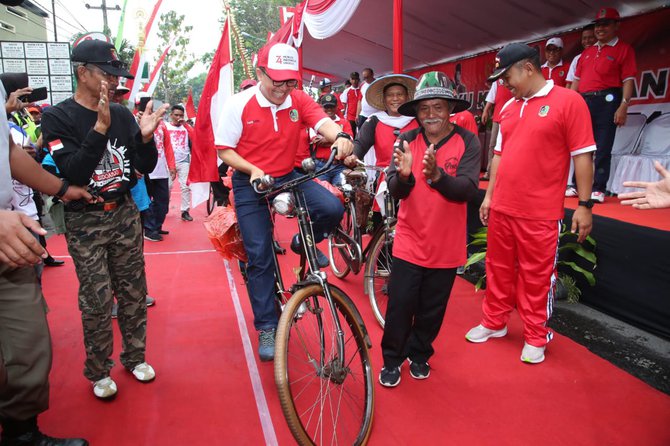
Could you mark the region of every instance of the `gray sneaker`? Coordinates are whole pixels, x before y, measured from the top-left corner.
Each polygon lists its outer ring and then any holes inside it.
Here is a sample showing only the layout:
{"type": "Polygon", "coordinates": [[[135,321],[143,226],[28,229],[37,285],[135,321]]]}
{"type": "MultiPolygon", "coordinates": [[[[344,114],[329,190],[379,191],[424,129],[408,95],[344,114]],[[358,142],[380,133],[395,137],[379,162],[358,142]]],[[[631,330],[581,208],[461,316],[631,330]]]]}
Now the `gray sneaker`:
{"type": "Polygon", "coordinates": [[[274,329],[259,330],[259,343],[258,352],[260,360],[265,362],[267,361],[271,361],[274,359],[275,347],[275,339],[276,329],[272,328],[274,329]]]}

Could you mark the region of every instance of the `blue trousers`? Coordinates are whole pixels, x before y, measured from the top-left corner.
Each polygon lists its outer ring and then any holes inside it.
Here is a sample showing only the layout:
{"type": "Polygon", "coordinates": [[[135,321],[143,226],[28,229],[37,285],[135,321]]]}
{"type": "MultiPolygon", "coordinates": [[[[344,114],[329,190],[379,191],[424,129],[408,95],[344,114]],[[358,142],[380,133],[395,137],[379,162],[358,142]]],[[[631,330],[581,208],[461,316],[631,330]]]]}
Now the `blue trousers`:
{"type": "Polygon", "coordinates": [[[167,214],[169,210],[170,191],[169,190],[169,181],[166,177],[165,179],[151,179],[151,194],[152,198],[148,213],[144,223],[145,228],[152,234],[157,234],[159,230],[161,230],[167,214]]]}
{"type": "MultiPolygon", "coordinates": [[[[339,164],[334,167],[331,171],[316,178],[320,180],[325,181],[329,183],[334,186],[341,186],[344,182],[345,178],[343,172],[345,170],[345,166],[343,164],[339,164]]],[[[323,160],[317,159],[315,162],[317,170],[321,169],[327,162],[323,160]]]]}
{"type": "MultiPolygon", "coordinates": [[[[254,316],[254,325],[257,330],[275,329],[279,320],[275,307],[275,278],[274,273],[271,217],[266,200],[255,192],[249,182],[249,176],[236,171],[232,178],[235,206],[239,226],[248,259],[247,266],[247,273],[249,296],[254,316]]],[[[316,242],[322,241],[327,235],[342,219],[344,208],[338,199],[328,191],[313,181],[308,181],[299,187],[305,196],[316,242]]],[[[300,175],[293,172],[276,179],[276,184],[282,184],[300,175]]]]}
{"type": "Polygon", "coordinates": [[[618,91],[609,95],[601,96],[585,96],[584,98],[590,111],[592,122],[592,126],[597,149],[594,162],[595,167],[594,178],[593,191],[605,192],[607,183],[610,175],[611,161],[611,154],[617,126],[614,122],[614,114],[621,103],[622,95],[618,91]]]}

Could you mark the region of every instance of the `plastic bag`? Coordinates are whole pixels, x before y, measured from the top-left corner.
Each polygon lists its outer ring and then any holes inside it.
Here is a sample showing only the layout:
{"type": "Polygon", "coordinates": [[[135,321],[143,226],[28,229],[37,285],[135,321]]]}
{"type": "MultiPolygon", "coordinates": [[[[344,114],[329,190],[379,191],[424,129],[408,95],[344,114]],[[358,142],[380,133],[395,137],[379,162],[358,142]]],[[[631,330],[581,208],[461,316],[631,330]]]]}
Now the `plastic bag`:
{"type": "Polygon", "coordinates": [[[212,213],[205,220],[204,225],[210,240],[217,252],[227,260],[236,259],[246,262],[247,257],[238,225],[235,210],[231,205],[224,207],[215,207],[212,213]]]}
{"type": "Polygon", "coordinates": [[[325,181],[316,178],[313,180],[326,189],[338,198],[343,205],[345,202],[344,196],[341,190],[337,187],[325,181]]]}

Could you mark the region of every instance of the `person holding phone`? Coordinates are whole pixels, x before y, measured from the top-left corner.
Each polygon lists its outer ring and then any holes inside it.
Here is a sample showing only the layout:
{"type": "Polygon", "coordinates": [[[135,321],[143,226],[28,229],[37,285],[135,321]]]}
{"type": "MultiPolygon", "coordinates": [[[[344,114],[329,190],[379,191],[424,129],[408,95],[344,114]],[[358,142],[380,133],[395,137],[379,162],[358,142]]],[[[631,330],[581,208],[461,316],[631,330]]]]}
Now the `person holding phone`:
{"type": "Polygon", "coordinates": [[[118,83],[119,76],[133,78],[118,59],[113,44],[96,40],[85,40],[74,47],[71,55],[77,86],[74,96],[44,111],[42,122],[43,137],[65,182],[87,187],[101,201],[95,204],[71,203],[65,206],[66,241],[79,279],[79,307],[81,311],[86,355],[83,375],[93,383],[93,394],[99,398],[110,398],[116,394],[117,386],[110,374],[112,368],[113,336],[111,317],[113,297],[119,302],[118,317],[123,343],[120,360],[125,369],[140,382],[151,382],[156,376],[154,369],[146,361],[147,286],[144,263],[142,233],[139,211],[128,193],[137,180],[135,171],[146,175],[156,166],[157,152],[153,135],[167,109],[167,104],[154,112],[150,101],[139,123],[126,107],[110,102],[118,83]]]}

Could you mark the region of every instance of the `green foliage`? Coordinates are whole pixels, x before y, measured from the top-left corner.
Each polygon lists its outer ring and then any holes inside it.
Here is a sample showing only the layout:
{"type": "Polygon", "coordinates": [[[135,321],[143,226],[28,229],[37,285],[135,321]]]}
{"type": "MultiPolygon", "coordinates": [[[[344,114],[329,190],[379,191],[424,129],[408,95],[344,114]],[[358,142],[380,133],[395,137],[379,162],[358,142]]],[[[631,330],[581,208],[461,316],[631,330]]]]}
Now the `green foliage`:
{"type": "MultiPolygon", "coordinates": [[[[577,235],[569,231],[563,225],[559,238],[559,259],[557,264],[570,268],[573,274],[584,277],[590,286],[594,286],[596,282],[595,276],[592,271],[597,267],[597,257],[594,251],[596,247],[596,242],[592,237],[588,236],[585,241],[581,244],[577,242],[577,235]],[[589,270],[568,258],[576,256],[582,259],[580,263],[588,265],[589,270]]],[[[486,257],[487,245],[487,227],[483,227],[471,235],[473,241],[467,246],[477,246],[482,248],[479,251],[469,256],[465,265],[466,269],[475,264],[484,261],[486,257]]],[[[561,273],[557,276],[566,289],[568,294],[568,301],[572,303],[577,302],[581,295],[581,291],[578,287],[575,277],[566,273],[561,273]]],[[[486,275],[485,272],[475,285],[476,291],[482,288],[486,275]]]]}
{"type": "Polygon", "coordinates": [[[160,79],[154,96],[161,99],[170,104],[178,103],[185,99],[188,93],[187,74],[195,64],[196,60],[193,54],[187,50],[190,40],[189,35],[193,27],[183,25],[185,15],[178,15],[174,10],[161,14],[158,25],[160,43],[157,50],[159,57],[167,46],[172,42],[172,46],[165,59],[160,75],[160,79]]]}

